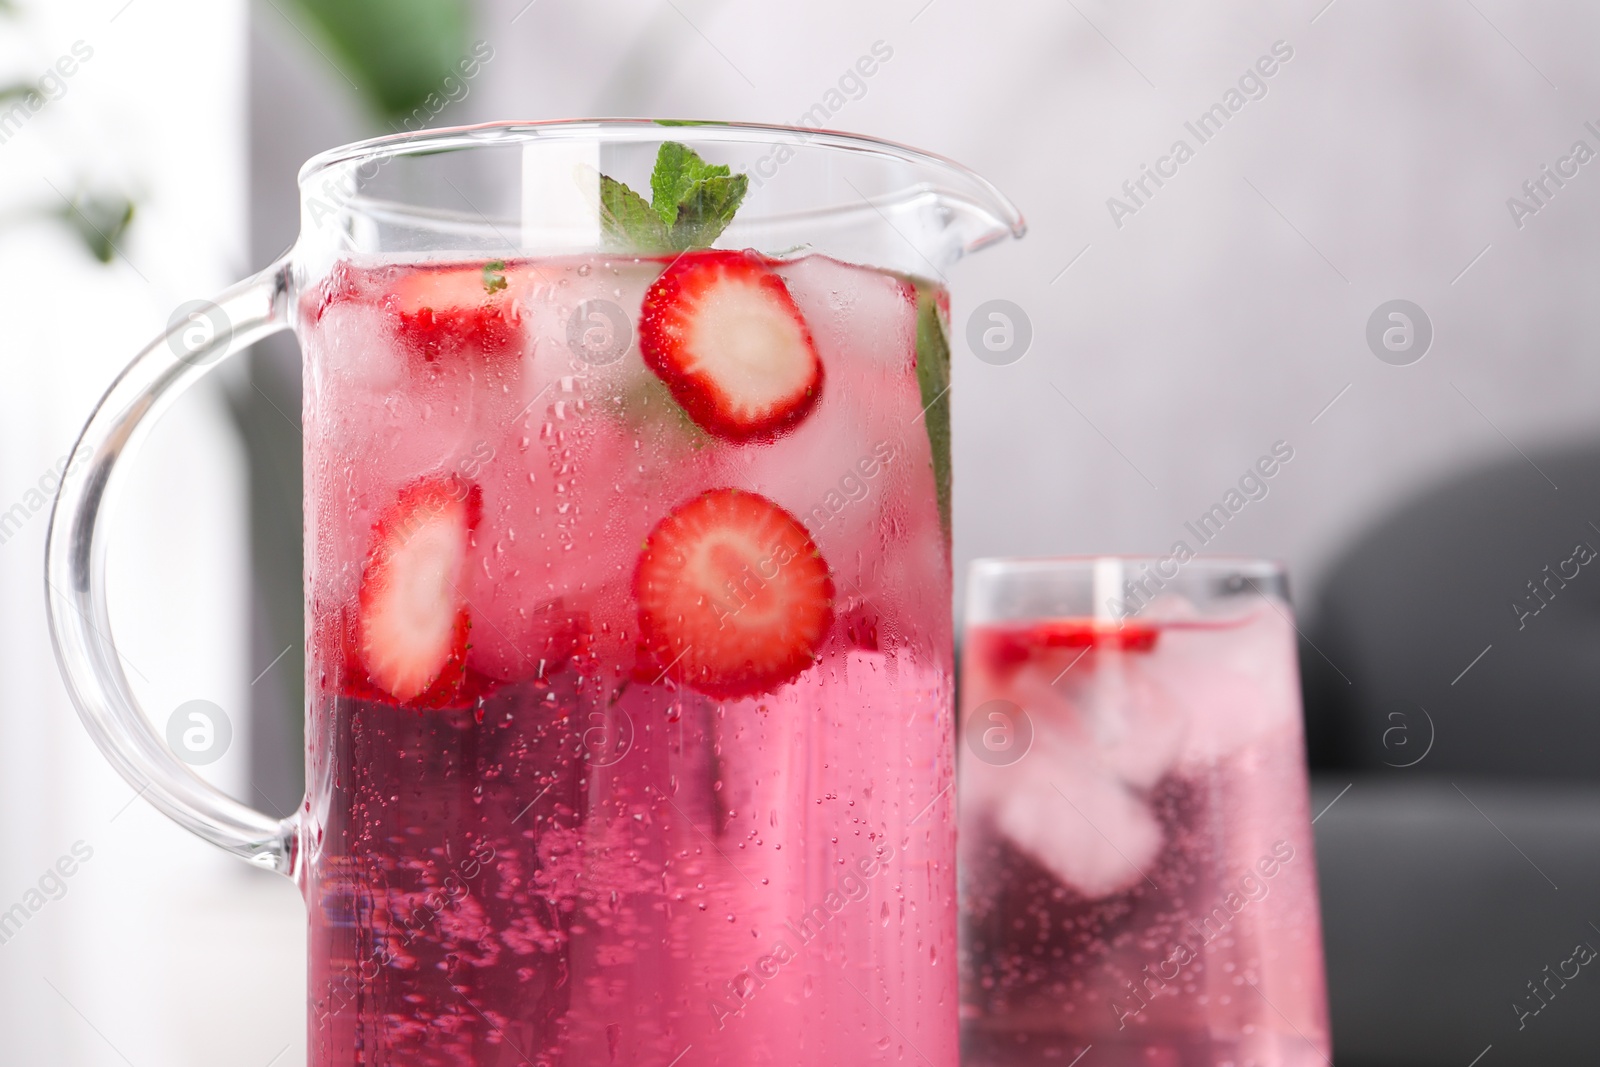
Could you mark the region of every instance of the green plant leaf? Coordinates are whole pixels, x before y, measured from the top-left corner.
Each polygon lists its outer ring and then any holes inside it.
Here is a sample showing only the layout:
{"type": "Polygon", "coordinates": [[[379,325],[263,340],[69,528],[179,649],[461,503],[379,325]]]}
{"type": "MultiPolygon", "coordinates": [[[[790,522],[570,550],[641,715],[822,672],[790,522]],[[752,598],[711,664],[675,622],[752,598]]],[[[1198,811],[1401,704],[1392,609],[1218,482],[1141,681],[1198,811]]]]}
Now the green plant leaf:
{"type": "Polygon", "coordinates": [[[293,0],[330,48],[324,53],[344,77],[355,83],[366,103],[381,117],[395,122],[416,111],[433,93],[445,100],[447,77],[462,78],[457,65],[466,53],[471,11],[468,0],[293,0]]]}
{"type": "Polygon", "coordinates": [[[658,215],[646,201],[626,185],[602,174],[599,179],[600,195],[600,210],[603,229],[610,243],[619,247],[644,252],[667,250],[671,245],[667,229],[658,215]]]}
{"type": "Polygon", "coordinates": [[[507,264],[502,260],[493,260],[484,264],[482,271],[482,279],[486,293],[491,295],[507,288],[508,283],[504,273],[507,264]]]}
{"type": "Polygon", "coordinates": [[[603,225],[609,239],[622,248],[643,252],[709,247],[731,222],[749,188],[746,175],[733,175],[727,165],[709,164],[687,146],[671,141],[661,144],[651,178],[652,201],[648,203],[626,185],[607,176],[600,175],[600,208],[603,225]]]}
{"type": "Polygon", "coordinates": [[[85,193],[75,197],[71,205],[61,208],[59,215],[77,234],[94,257],[102,263],[109,263],[117,251],[117,243],[130,226],[135,214],[135,204],[126,197],[85,193]]]}
{"type": "Polygon", "coordinates": [[[748,179],[743,174],[710,178],[697,182],[678,206],[671,233],[673,245],[680,249],[710,247],[731,222],[747,191],[748,179]]]}
{"type": "Polygon", "coordinates": [[[924,411],[923,419],[929,440],[939,513],[946,538],[951,535],[950,354],[943,313],[940,309],[936,291],[925,283],[916,283],[917,308],[916,370],[924,411]]]}
{"type": "Polygon", "coordinates": [[[0,87],[0,103],[13,99],[27,99],[38,95],[39,91],[36,85],[26,82],[18,82],[0,87]]]}
{"type": "Polygon", "coordinates": [[[676,222],[680,206],[699,184],[712,178],[729,176],[731,172],[729,166],[707,164],[696,152],[681,143],[668,141],[660,146],[651,178],[652,205],[667,227],[672,227],[676,222]]]}

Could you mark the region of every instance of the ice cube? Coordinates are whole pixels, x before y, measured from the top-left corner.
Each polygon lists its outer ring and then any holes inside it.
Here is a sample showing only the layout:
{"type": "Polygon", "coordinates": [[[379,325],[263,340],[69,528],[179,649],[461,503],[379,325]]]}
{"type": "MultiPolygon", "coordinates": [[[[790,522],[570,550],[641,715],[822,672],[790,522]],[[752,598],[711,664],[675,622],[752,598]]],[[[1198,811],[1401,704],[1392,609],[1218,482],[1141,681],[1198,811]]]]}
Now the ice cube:
{"type": "Polygon", "coordinates": [[[575,627],[596,627],[601,590],[627,580],[642,532],[630,541],[609,533],[617,484],[632,455],[624,428],[603,414],[590,411],[561,418],[553,410],[568,399],[542,401],[488,440],[485,453],[468,474],[482,492],[482,515],[469,553],[468,604],[474,620],[469,665],[495,677],[510,679],[538,676],[541,660],[561,659],[575,627]]]}
{"type": "Polygon", "coordinates": [[[1044,716],[1032,716],[1033,744],[1026,754],[1013,765],[994,767],[966,763],[962,770],[988,782],[985,793],[995,828],[1021,850],[1069,886],[1091,900],[1104,898],[1144,882],[1165,841],[1162,827],[1144,799],[1060,724],[1044,716]]]}
{"type": "Polygon", "coordinates": [[[1182,763],[1198,771],[1291,723],[1301,714],[1294,630],[1289,620],[1270,604],[1261,604],[1249,618],[1223,626],[1212,624],[1168,629],[1147,667],[1152,679],[1181,696],[1190,724],[1180,755],[1182,763]]]}
{"type": "Polygon", "coordinates": [[[811,328],[814,340],[825,363],[832,352],[843,364],[848,381],[877,371],[905,372],[914,370],[916,331],[915,294],[909,284],[894,276],[813,253],[784,263],[776,268],[811,328]]]}
{"type": "Polygon", "coordinates": [[[1161,653],[1159,645],[1152,651],[1094,649],[1058,678],[1053,687],[1079,711],[1086,734],[1098,760],[1129,785],[1139,789],[1150,789],[1164,776],[1176,760],[1190,724],[1186,699],[1151,674],[1150,665],[1161,653]]]}
{"type": "MultiPolygon", "coordinates": [[[[915,372],[915,305],[904,283],[888,275],[814,255],[782,264],[777,269],[809,326],[824,370],[821,396],[813,411],[778,443],[746,445],[733,452],[728,471],[735,481],[773,498],[806,525],[835,574],[842,604],[867,599],[878,613],[902,615],[898,630],[917,631],[916,617],[895,601],[911,591],[925,588],[949,566],[942,558],[929,562],[922,557],[942,546],[920,398],[915,372]]],[[[932,595],[938,596],[947,582],[934,581],[932,595]]]]}

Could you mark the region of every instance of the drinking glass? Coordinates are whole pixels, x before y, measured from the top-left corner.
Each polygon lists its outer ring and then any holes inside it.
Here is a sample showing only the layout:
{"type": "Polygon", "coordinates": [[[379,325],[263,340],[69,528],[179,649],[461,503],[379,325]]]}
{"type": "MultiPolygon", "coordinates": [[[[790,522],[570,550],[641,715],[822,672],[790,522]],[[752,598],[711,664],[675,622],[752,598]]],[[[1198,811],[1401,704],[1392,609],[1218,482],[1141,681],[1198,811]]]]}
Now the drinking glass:
{"type": "Polygon", "coordinates": [[[111,386],[81,436],[91,462],[59,490],[47,556],[55,650],[77,709],[104,753],[149,802],[208,841],[299,882],[308,909],[310,1062],[320,1067],[366,1064],[857,1064],[956,1061],[948,299],[942,272],[959,256],[1023,229],[1015,209],[983,179],[943,159],[879,140],[800,128],[636,120],[490,125],[376,139],[318,155],[301,170],[302,235],[281,261],[174,323],[111,386]],[[225,357],[283,328],[302,343],[307,648],[306,800],[291,818],[271,818],[216,792],[174,757],[137,704],[111,642],[103,574],[103,509],[123,455],[160,409],[225,357]]]}
{"type": "Polygon", "coordinates": [[[1330,1062],[1325,985],[1293,622],[1283,570],[1272,563],[1240,560],[1099,558],[977,560],[969,573],[961,684],[960,821],[962,944],[962,1055],[969,1067],[1069,1064],[1091,1047],[1095,1065],[1286,1067],[1330,1062]]]}

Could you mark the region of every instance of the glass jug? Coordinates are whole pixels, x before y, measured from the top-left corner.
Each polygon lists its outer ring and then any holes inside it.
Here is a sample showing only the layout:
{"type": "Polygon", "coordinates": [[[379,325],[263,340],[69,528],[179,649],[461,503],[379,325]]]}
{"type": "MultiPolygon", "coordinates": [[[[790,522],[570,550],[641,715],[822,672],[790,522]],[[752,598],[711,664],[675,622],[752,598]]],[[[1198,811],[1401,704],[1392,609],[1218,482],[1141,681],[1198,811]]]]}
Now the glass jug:
{"type": "Polygon", "coordinates": [[[947,296],[942,271],[961,255],[1024,229],[1018,212],[986,181],[947,161],[883,141],[805,129],[730,124],[578,121],[489,125],[372,140],[321,154],[301,170],[302,235],[286,257],[210,302],[143,351],[104,396],[79,441],[93,459],[59,490],[46,553],[50,615],[57,656],[79,714],[116,769],[159,809],[207,841],[298,881],[309,917],[309,1044],[311,1064],[769,1064],[957,1063],[947,296]],[[225,357],[282,328],[295,331],[304,353],[307,797],[292,818],[272,819],[207,786],[173,755],[137,703],[109,639],[101,513],[118,459],[163,406],[225,357]]]}

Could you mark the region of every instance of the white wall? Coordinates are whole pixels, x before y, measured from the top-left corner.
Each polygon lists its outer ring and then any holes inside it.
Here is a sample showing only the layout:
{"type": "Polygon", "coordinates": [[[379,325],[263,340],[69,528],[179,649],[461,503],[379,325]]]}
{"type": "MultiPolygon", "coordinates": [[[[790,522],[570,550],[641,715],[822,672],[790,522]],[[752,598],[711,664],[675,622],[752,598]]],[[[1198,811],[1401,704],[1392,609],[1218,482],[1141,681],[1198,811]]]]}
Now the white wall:
{"type": "MultiPolygon", "coordinates": [[[[302,914],[294,888],[222,856],[161,818],[107,767],[77,721],[56,675],[43,617],[42,554],[47,514],[41,511],[0,547],[0,677],[5,679],[6,744],[0,747],[0,910],[25,901],[43,872],[78,843],[93,856],[0,947],[0,1025],[7,1063],[202,1065],[223,1062],[295,1064],[303,1043],[302,914]]],[[[0,231],[0,292],[5,292],[6,342],[0,349],[0,498],[8,509],[66,451],[95,400],[136,349],[162,328],[176,305],[230,283],[244,268],[243,3],[24,4],[18,17],[3,21],[5,78],[35,78],[77,42],[92,52],[60,92],[0,147],[0,211],[36,204],[53,210],[83,182],[136,197],[140,212],[114,263],[101,267],[62,227],[41,223],[0,231]]],[[[245,661],[246,580],[243,463],[215,386],[181,403],[139,457],[111,533],[112,621],[133,681],[160,729],[177,704],[196,697],[214,701],[232,716],[237,738],[248,737],[246,688],[262,665],[245,661]]],[[[249,795],[242,742],[204,773],[239,797],[249,795]]]]}
{"type": "Polygon", "coordinates": [[[645,7],[616,0],[567,6],[526,0],[494,0],[479,32],[502,52],[467,105],[473,119],[627,113],[793,122],[877,39],[890,43],[895,55],[832,123],[935,150],[977,168],[1017,200],[1033,227],[1025,242],[988,251],[952,272],[957,333],[974,305],[997,296],[1022,305],[1036,330],[1031,352],[1013,367],[988,366],[956,347],[956,540],[961,561],[980,555],[1162,550],[1278,439],[1289,441],[1297,457],[1212,545],[1214,551],[1286,557],[1305,595],[1349,537],[1427,482],[1470,463],[1500,460],[1547,443],[1594,437],[1600,402],[1599,329],[1587,243],[1600,221],[1600,167],[1589,167],[1519,232],[1504,205],[1522,182],[1584,135],[1600,77],[1588,54],[1600,14],[1591,4],[1374,4],[1356,0],[1188,5],[1094,1],[975,4],[949,0],[752,6],[703,0],[645,7]],[[1186,133],[1183,128],[1280,39],[1295,51],[1254,100],[1118,230],[1105,201],[1186,133]],[[1364,343],[1366,319],[1380,303],[1399,296],[1420,303],[1436,326],[1432,352],[1409,368],[1381,364],[1364,343]],[[1352,388],[1312,426],[1312,418],[1348,384],[1352,388]]]}

